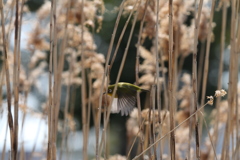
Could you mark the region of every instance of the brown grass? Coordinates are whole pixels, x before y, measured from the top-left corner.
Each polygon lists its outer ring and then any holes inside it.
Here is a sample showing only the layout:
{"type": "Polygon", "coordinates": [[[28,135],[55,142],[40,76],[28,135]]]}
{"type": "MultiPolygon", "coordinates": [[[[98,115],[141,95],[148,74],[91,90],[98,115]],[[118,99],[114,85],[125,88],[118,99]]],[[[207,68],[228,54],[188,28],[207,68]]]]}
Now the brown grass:
{"type": "Polygon", "coordinates": [[[123,0],[117,9],[111,12],[118,12],[112,32],[107,31],[111,36],[107,53],[103,54],[99,53],[94,37],[99,32],[104,31],[104,2],[100,0],[78,0],[46,1],[36,12],[36,17],[28,22],[25,18],[25,14],[32,14],[24,0],[6,1],[0,1],[1,26],[0,41],[1,61],[0,96],[0,118],[4,124],[3,148],[1,154],[1,160],[45,159],[49,160],[76,159],[73,149],[76,140],[79,144],[81,151],[77,150],[77,159],[115,160],[138,159],[178,160],[187,159],[222,159],[240,159],[239,122],[239,93],[240,89],[238,83],[240,42],[239,17],[240,2],[236,0],[213,1],[161,0],[123,0]],[[126,138],[117,137],[118,141],[125,142],[126,155],[119,155],[121,146],[112,142],[113,131],[117,129],[112,123],[111,108],[113,99],[118,92],[116,85],[111,97],[105,94],[108,85],[120,82],[127,56],[136,56],[135,71],[135,85],[151,91],[145,94],[143,105],[143,95],[138,92],[136,96],[136,107],[126,120],[126,138]],[[214,68],[210,68],[215,27],[221,26],[221,37],[220,44],[214,47],[220,49],[219,58],[218,74],[214,80],[207,77],[214,68]],[[31,151],[25,150],[26,142],[23,135],[32,131],[26,118],[30,115],[37,119],[38,133],[32,143],[31,151]],[[22,47],[23,25],[30,23],[32,27],[27,36],[27,51],[30,56],[27,66],[22,61],[26,54],[22,47]],[[125,44],[115,82],[111,81],[110,74],[116,71],[114,64],[118,61],[121,45],[125,44]],[[40,106],[33,106],[27,102],[31,99],[30,94],[40,95],[38,101],[40,106]],[[208,87],[211,81],[217,82],[215,94],[208,95],[208,87]],[[227,92],[223,88],[223,72],[229,72],[227,92]],[[42,144],[42,150],[37,149],[39,134],[44,134],[46,139],[42,144]],[[43,74],[48,75],[48,83],[43,86],[39,86],[39,80],[43,74]],[[205,118],[208,114],[204,108],[214,104],[216,108],[211,110],[210,117],[205,118]],[[135,54],[130,50],[133,38],[137,37],[135,54]],[[74,142],[70,142],[71,135],[77,135],[82,132],[82,137],[78,137],[74,142]],[[46,133],[42,133],[41,125],[44,121],[48,129],[46,133]],[[188,72],[184,71],[189,62],[188,57],[193,59],[188,72]],[[221,17],[221,25],[214,21],[215,16],[221,17]],[[228,51],[230,55],[229,62],[225,63],[224,59],[228,51]],[[215,15],[217,3],[222,15],[215,15]],[[42,94],[42,90],[48,87],[48,92],[42,94]],[[230,31],[230,43],[226,37],[230,31]],[[14,42],[10,48],[12,33],[14,42]],[[227,23],[230,16],[229,31],[227,23]],[[96,140],[92,145],[92,136],[96,140]],[[119,150],[116,155],[112,150],[119,150]],[[127,35],[127,42],[123,42],[127,35]]]}

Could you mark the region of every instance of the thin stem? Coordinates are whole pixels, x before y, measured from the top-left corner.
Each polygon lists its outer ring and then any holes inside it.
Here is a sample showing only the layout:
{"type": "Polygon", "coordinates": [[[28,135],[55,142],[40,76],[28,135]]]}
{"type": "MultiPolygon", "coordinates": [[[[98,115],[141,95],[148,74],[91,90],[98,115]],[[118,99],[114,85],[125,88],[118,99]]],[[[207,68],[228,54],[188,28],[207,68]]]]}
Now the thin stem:
{"type": "MultiPolygon", "coordinates": [[[[151,96],[149,97],[152,97],[150,102],[153,104],[151,105],[150,106],[149,112],[151,112],[152,109],[152,121],[149,125],[153,124],[152,125],[152,140],[154,140],[150,143],[154,143],[156,141],[156,137],[155,135],[156,131],[155,126],[158,122],[159,124],[161,123],[158,118],[157,121],[155,117],[155,112],[158,112],[159,115],[162,113],[155,110],[155,99],[156,95],[155,94],[156,90],[155,89],[155,85],[153,85],[151,90],[152,92],[151,91],[151,96]]],[[[154,146],[154,157],[157,158],[157,146],[154,146]]],[[[151,116],[148,118],[151,119],[151,116]]],[[[160,153],[161,155],[161,151],[160,149],[160,153]]],[[[160,131],[161,133],[161,130],[160,131]]]]}
{"type": "MultiPolygon", "coordinates": [[[[23,9],[25,1],[26,0],[24,0],[20,3],[21,5],[20,11],[20,15],[19,19],[20,17],[19,24],[20,22],[19,26],[18,39],[17,53],[18,51],[18,67],[17,65],[18,72],[18,76],[17,74],[18,80],[18,91],[19,89],[19,81],[20,71],[21,57],[20,46],[21,42],[20,44],[21,37],[22,21],[23,13],[23,9]]],[[[24,145],[23,133],[22,133],[24,129],[24,125],[26,114],[26,112],[24,112],[23,115],[21,127],[21,134],[22,147],[23,149],[24,145]]],[[[24,99],[24,105],[26,105],[27,101],[28,92],[26,92],[24,99]]],[[[24,156],[25,152],[21,152],[21,154],[24,154],[21,156],[24,156]]],[[[23,150],[24,149],[20,150],[23,151],[23,150]]]]}
{"type": "Polygon", "coordinates": [[[236,30],[235,31],[236,23],[237,22],[235,18],[236,12],[236,0],[232,0],[231,7],[231,42],[230,40],[231,47],[230,51],[229,68],[229,83],[228,96],[228,108],[229,108],[225,134],[224,137],[224,141],[228,144],[224,146],[223,145],[222,154],[222,158],[225,159],[229,159],[230,155],[229,152],[231,146],[230,145],[230,136],[232,132],[233,119],[235,102],[236,94],[237,83],[236,80],[237,80],[235,76],[238,75],[237,71],[237,59],[238,61],[237,55],[235,51],[235,46],[236,40],[235,36],[236,30]]]}
{"type": "Polygon", "coordinates": [[[236,134],[235,135],[236,139],[235,138],[236,144],[232,143],[233,144],[232,151],[232,156],[230,157],[234,157],[234,150],[238,149],[239,143],[239,125],[238,127],[239,121],[239,117],[238,112],[239,114],[238,101],[238,95],[237,91],[239,79],[238,77],[239,69],[239,54],[240,48],[238,44],[239,44],[240,38],[240,32],[239,25],[240,25],[239,10],[240,5],[239,1],[236,1],[235,4],[236,5],[235,10],[235,35],[234,39],[235,43],[233,46],[234,47],[235,63],[235,73],[233,75],[234,82],[234,86],[235,90],[234,95],[234,110],[236,116],[235,120],[236,126],[236,132],[231,132],[236,134]]]}
{"type": "MultiPolygon", "coordinates": [[[[147,0],[145,3],[144,13],[142,18],[141,20],[139,32],[138,36],[137,49],[136,57],[135,72],[136,84],[138,87],[139,83],[139,60],[140,56],[141,36],[143,31],[143,27],[146,16],[148,4],[149,0],[147,0]]],[[[138,124],[140,129],[142,129],[141,125],[142,121],[141,113],[141,109],[140,96],[138,92],[137,94],[137,99],[138,115],[138,124]]],[[[140,145],[142,152],[143,150],[143,144],[144,142],[143,135],[140,135],[140,141],[141,147],[140,145]]],[[[143,132],[143,130],[140,131],[143,132]]],[[[141,1],[140,2],[141,4],[141,1]]]]}
{"type": "Polygon", "coordinates": [[[88,159],[88,155],[87,150],[88,142],[87,127],[87,118],[86,101],[86,75],[84,65],[85,60],[84,49],[84,45],[86,45],[82,42],[84,42],[84,19],[85,19],[83,10],[85,1],[83,0],[82,0],[81,11],[82,15],[81,13],[81,42],[82,40],[81,47],[81,65],[82,71],[81,75],[82,77],[81,94],[81,98],[82,104],[81,109],[82,107],[82,120],[83,138],[83,149],[82,151],[83,155],[83,159],[86,160],[88,159]]]}
{"type": "MultiPolygon", "coordinates": [[[[63,146],[65,143],[67,123],[67,119],[69,107],[70,87],[71,88],[69,84],[67,87],[67,91],[65,104],[64,111],[64,121],[63,128],[62,139],[59,158],[61,160],[62,158],[63,146]]],[[[64,31],[64,35],[62,48],[60,52],[61,58],[60,57],[60,62],[59,66],[60,70],[58,73],[58,79],[61,80],[61,73],[63,69],[64,59],[64,55],[65,55],[64,51],[66,47],[67,38],[68,22],[68,17],[65,22],[64,31]]],[[[73,0],[69,0],[67,6],[66,17],[70,16],[69,15],[70,5],[72,1],[73,0]]],[[[73,68],[71,63],[70,62],[70,67],[69,72],[72,73],[72,68],[73,68]]],[[[69,82],[71,82],[71,76],[69,76],[69,82]]],[[[61,86],[61,82],[59,82],[59,87],[61,86]]],[[[61,92],[62,91],[59,91],[59,96],[61,92]]],[[[60,87],[59,90],[61,90],[60,87]]]]}
{"type": "MultiPolygon", "coordinates": [[[[104,140],[104,146],[105,150],[104,159],[108,159],[109,152],[108,147],[108,141],[109,143],[107,136],[110,132],[110,124],[107,124],[107,127],[105,132],[104,133],[104,138],[103,136],[104,140]]],[[[110,111],[105,107],[104,108],[104,124],[106,119],[107,119],[107,115],[108,113],[106,112],[110,111]]],[[[108,76],[106,83],[109,84],[109,78],[108,76]]],[[[107,95],[106,93],[104,98],[107,99],[107,95]]],[[[109,73],[110,73],[109,69],[108,72],[109,73]]],[[[110,70],[110,65],[109,68],[110,70]]]]}
{"type": "MultiPolygon", "coordinates": [[[[203,72],[204,74],[203,70],[204,66],[203,68],[204,64],[205,50],[206,45],[205,41],[202,41],[200,51],[199,65],[197,66],[199,66],[197,71],[198,73],[198,77],[197,75],[198,79],[198,87],[199,89],[202,84],[202,82],[203,72]]],[[[197,95],[200,95],[200,88],[197,93],[197,95]]]]}
{"type": "Polygon", "coordinates": [[[157,89],[156,87],[157,93],[157,107],[159,114],[159,123],[161,123],[161,113],[160,115],[161,110],[160,101],[161,103],[160,96],[160,86],[159,77],[160,79],[159,71],[160,73],[159,64],[160,60],[159,59],[159,50],[158,52],[159,44],[158,46],[159,42],[158,36],[159,34],[159,0],[155,1],[157,2],[156,9],[156,30],[155,41],[155,45],[156,61],[156,80],[157,86],[156,84],[157,89]]]}
{"type": "Polygon", "coordinates": [[[52,159],[55,160],[56,160],[57,153],[57,149],[56,145],[57,141],[57,131],[58,121],[59,107],[58,103],[60,102],[59,95],[60,95],[60,91],[58,89],[59,84],[58,71],[58,63],[57,46],[57,30],[56,17],[57,19],[56,12],[56,0],[54,0],[52,1],[53,5],[53,26],[53,42],[52,46],[53,58],[53,77],[54,75],[53,84],[53,107],[52,118],[53,128],[52,137],[53,139],[52,152],[53,150],[52,157],[53,155],[52,159]]]}
{"type": "MultiPolygon", "coordinates": [[[[236,103],[235,101],[236,106],[235,104],[236,110],[236,142],[237,142],[234,152],[236,152],[236,159],[239,159],[240,155],[240,151],[239,148],[240,144],[239,139],[240,139],[239,134],[239,107],[238,109],[239,104],[238,97],[239,97],[239,93],[237,91],[236,95],[236,99],[235,97],[236,103]]],[[[236,32],[237,34],[236,39],[236,43],[239,44],[240,40],[240,28],[239,30],[240,23],[240,19],[239,14],[236,14],[236,18],[238,21],[237,26],[239,26],[235,28],[237,28],[236,32]]],[[[240,2],[238,1],[237,0],[237,4],[236,7],[237,5],[236,13],[239,13],[240,7],[240,2]]],[[[240,53],[240,46],[238,46],[240,45],[236,46],[236,53],[240,53]]],[[[237,83],[239,80],[238,75],[236,75],[237,83]]],[[[240,58],[239,54],[235,57],[238,59],[240,58]]],[[[239,72],[239,68],[237,72],[238,74],[239,72]]],[[[233,156],[235,155],[233,152],[233,156]]],[[[240,62],[236,62],[238,63],[240,62]]],[[[236,64],[238,65],[240,64],[236,64]]]]}
{"type": "Polygon", "coordinates": [[[53,50],[54,52],[53,43],[53,32],[54,34],[53,27],[53,20],[54,12],[53,8],[54,4],[54,0],[52,0],[51,3],[51,8],[50,25],[50,50],[49,67],[49,98],[48,103],[49,101],[48,114],[48,143],[47,156],[47,160],[52,160],[53,154],[53,142],[54,144],[53,137],[53,131],[54,133],[53,124],[53,98],[52,93],[53,95],[52,88],[52,82],[53,64],[53,50]]]}
{"type": "Polygon", "coordinates": [[[169,72],[168,77],[169,75],[168,86],[169,100],[168,105],[169,103],[170,119],[170,130],[173,130],[170,135],[170,144],[171,156],[171,160],[175,160],[176,159],[175,154],[175,134],[173,129],[175,125],[174,115],[175,109],[173,105],[174,98],[173,91],[173,55],[173,0],[169,0],[169,72]]]}
{"type": "MultiPolygon", "coordinates": [[[[193,104],[194,111],[196,111],[198,107],[197,102],[198,104],[197,97],[197,51],[198,39],[199,29],[199,25],[201,14],[203,4],[203,0],[200,0],[198,7],[198,12],[196,16],[195,14],[195,23],[194,40],[194,48],[192,62],[193,67],[192,70],[192,76],[193,94],[193,104]],[[197,19],[196,17],[197,15],[197,19]]],[[[199,159],[200,159],[200,148],[199,135],[198,122],[198,118],[196,114],[195,119],[195,132],[196,150],[196,158],[199,159]]],[[[189,156],[188,158],[190,158],[189,156]]]]}
{"type": "MultiPolygon", "coordinates": [[[[204,63],[205,61],[204,65],[203,78],[202,82],[203,81],[201,88],[202,88],[201,103],[200,105],[203,105],[204,103],[204,102],[206,95],[207,81],[208,77],[209,65],[209,61],[210,47],[212,35],[211,33],[212,31],[212,23],[214,15],[215,1],[215,0],[212,1],[212,2],[210,18],[208,25],[208,31],[207,42],[205,58],[204,63]]],[[[203,121],[202,117],[200,117],[200,126],[202,126],[202,121],[203,121]]],[[[201,133],[201,128],[200,130],[200,135],[201,133]]],[[[205,112],[203,111],[202,111],[203,113],[205,112]]]]}
{"type": "Polygon", "coordinates": [[[5,26],[5,21],[3,9],[3,1],[1,0],[0,3],[1,17],[2,31],[3,49],[4,61],[6,77],[7,96],[8,116],[8,123],[10,131],[10,136],[11,148],[12,154],[14,149],[13,146],[14,131],[13,124],[13,118],[11,110],[11,92],[10,79],[9,68],[7,52],[7,44],[6,37],[5,26]]]}
{"type": "Polygon", "coordinates": [[[87,113],[87,127],[86,128],[87,130],[86,133],[87,131],[86,135],[89,135],[90,124],[91,112],[91,98],[89,97],[92,97],[92,79],[91,72],[88,77],[89,86],[88,89],[88,100],[87,111],[86,115],[87,113]]]}
{"type": "MultiPolygon", "coordinates": [[[[26,0],[23,0],[21,4],[19,5],[21,5],[20,12],[19,20],[18,35],[18,40],[17,44],[18,42],[17,48],[18,46],[17,50],[18,58],[17,73],[18,74],[17,77],[17,82],[18,80],[17,84],[18,92],[19,90],[19,83],[20,71],[21,57],[21,53],[20,48],[21,44],[20,39],[21,41],[21,35],[22,31],[21,33],[22,27],[23,8],[25,1],[26,0]]],[[[24,160],[25,159],[24,156],[25,152],[22,151],[24,151],[24,147],[23,132],[22,134],[23,130],[23,125],[25,121],[26,113],[25,111],[23,114],[23,116],[21,128],[22,133],[21,131],[21,133],[22,147],[20,155],[21,158],[22,156],[24,160]]],[[[26,104],[27,97],[26,96],[25,99],[24,104],[26,104]]],[[[25,95],[27,96],[27,94],[25,95]]]]}
{"type": "Polygon", "coordinates": [[[19,72],[17,71],[21,70],[18,68],[19,58],[20,58],[19,55],[18,49],[19,49],[18,45],[19,45],[18,41],[19,37],[19,0],[16,0],[16,5],[15,3],[16,8],[15,17],[15,27],[14,44],[14,61],[13,78],[14,96],[14,133],[13,147],[12,156],[11,158],[14,160],[18,159],[17,158],[18,146],[18,121],[19,103],[19,84],[18,86],[19,78],[19,72]]]}
{"type": "MultiPolygon", "coordinates": [[[[218,81],[217,90],[218,88],[218,90],[222,88],[222,79],[223,69],[224,57],[225,43],[226,26],[227,8],[227,2],[225,1],[223,1],[222,22],[221,35],[221,36],[220,57],[219,62],[218,81]]],[[[214,139],[213,139],[215,146],[217,146],[218,134],[219,119],[220,105],[219,107],[220,103],[221,97],[218,97],[216,101],[217,114],[216,115],[214,129],[214,139]]]]}

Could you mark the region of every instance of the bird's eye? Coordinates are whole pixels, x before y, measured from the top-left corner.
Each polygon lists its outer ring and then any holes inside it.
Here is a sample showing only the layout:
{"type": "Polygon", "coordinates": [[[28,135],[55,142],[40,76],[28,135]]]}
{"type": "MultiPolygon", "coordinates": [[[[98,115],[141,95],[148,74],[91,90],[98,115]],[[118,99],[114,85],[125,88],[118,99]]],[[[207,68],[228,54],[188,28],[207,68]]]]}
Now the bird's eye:
{"type": "Polygon", "coordinates": [[[112,89],[108,89],[108,92],[111,93],[112,91],[112,89]]]}

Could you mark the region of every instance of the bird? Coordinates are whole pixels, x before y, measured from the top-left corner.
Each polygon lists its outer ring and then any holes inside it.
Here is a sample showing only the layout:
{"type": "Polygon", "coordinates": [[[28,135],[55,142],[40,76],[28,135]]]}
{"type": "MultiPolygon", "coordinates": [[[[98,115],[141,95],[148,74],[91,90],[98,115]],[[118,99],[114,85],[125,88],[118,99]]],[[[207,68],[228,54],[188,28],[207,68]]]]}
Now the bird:
{"type": "MultiPolygon", "coordinates": [[[[126,115],[126,116],[130,114],[133,109],[137,106],[137,92],[149,92],[149,90],[146,90],[139,87],[130,83],[124,82],[119,82],[117,85],[116,93],[113,100],[112,105],[111,112],[114,113],[119,113],[121,110],[121,114],[122,116],[126,115]]],[[[111,96],[112,96],[115,85],[115,84],[108,86],[107,94],[111,96]]]]}

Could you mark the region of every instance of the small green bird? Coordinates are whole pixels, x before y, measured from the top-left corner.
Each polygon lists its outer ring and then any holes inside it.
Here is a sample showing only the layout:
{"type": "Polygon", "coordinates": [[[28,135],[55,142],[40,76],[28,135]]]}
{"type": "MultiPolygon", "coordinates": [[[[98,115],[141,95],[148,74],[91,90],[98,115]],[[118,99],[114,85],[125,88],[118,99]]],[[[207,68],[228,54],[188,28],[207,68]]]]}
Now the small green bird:
{"type": "MultiPolygon", "coordinates": [[[[121,116],[126,115],[126,116],[131,113],[131,112],[137,104],[137,92],[148,92],[148,90],[143,89],[137,86],[130,83],[123,82],[119,82],[117,85],[117,88],[115,96],[113,100],[112,105],[111,112],[114,113],[119,113],[121,110],[121,116]]],[[[108,95],[112,96],[115,85],[116,84],[108,86],[108,92],[107,90],[108,95]]]]}

